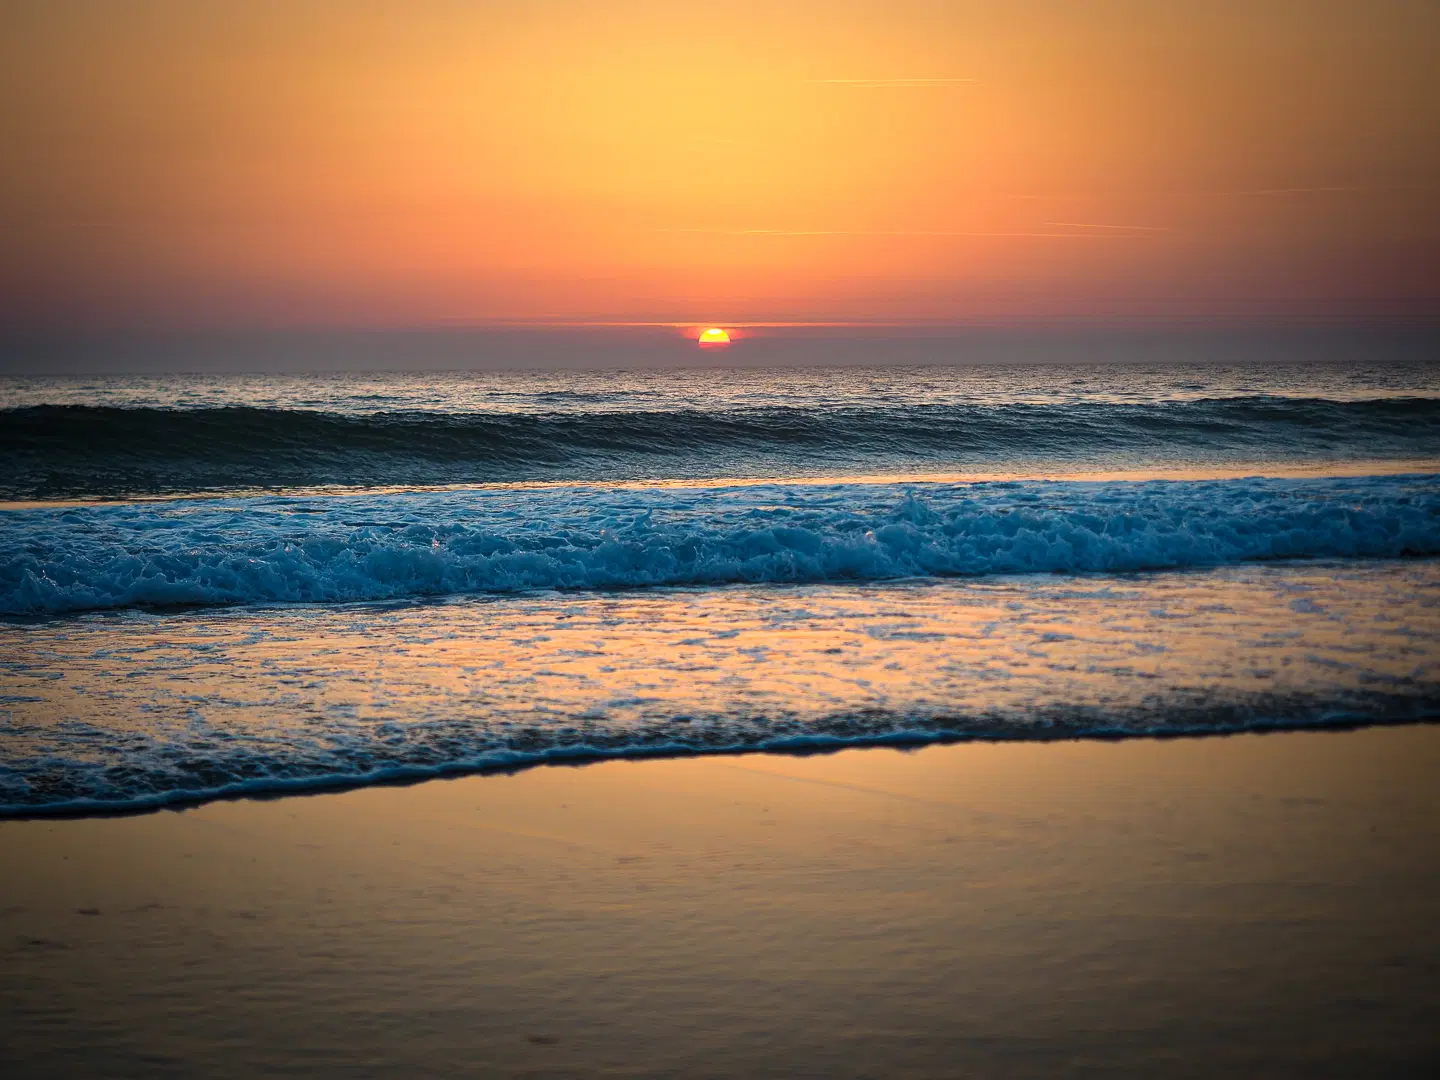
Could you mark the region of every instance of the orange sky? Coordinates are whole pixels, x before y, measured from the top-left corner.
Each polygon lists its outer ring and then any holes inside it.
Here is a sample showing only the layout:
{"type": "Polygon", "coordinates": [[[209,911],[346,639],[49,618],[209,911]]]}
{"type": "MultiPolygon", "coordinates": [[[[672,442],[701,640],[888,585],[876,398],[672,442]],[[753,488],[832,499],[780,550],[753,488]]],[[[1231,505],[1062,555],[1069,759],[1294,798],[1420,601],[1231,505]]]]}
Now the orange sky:
{"type": "Polygon", "coordinates": [[[539,318],[699,322],[816,320],[909,321],[1365,317],[1440,313],[1440,5],[1430,0],[989,0],[985,2],[765,3],[399,0],[6,0],[0,24],[0,318],[13,325],[444,325],[539,318]]]}

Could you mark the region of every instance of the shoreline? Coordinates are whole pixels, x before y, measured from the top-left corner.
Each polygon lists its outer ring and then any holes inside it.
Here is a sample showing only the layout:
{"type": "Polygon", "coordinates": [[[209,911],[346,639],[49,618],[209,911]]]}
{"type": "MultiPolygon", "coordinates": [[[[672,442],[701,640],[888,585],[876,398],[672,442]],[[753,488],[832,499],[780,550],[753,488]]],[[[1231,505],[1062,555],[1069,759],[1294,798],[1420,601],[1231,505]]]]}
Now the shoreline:
{"type": "Polygon", "coordinates": [[[1064,731],[1049,735],[1032,731],[1016,734],[904,731],[866,736],[842,737],[821,733],[786,737],[765,745],[701,747],[684,745],[627,747],[615,750],[561,747],[526,758],[522,752],[506,751],[518,760],[493,763],[395,767],[366,774],[267,779],[254,786],[242,783],[210,793],[163,794],[119,806],[83,800],[13,811],[0,806],[0,825],[9,822],[37,822],[141,817],[158,813],[197,810],[217,803],[260,802],[339,795],[372,789],[407,788],[435,782],[517,776],[534,770],[583,768],[620,762],[669,762],[701,759],[790,758],[805,759],[874,749],[911,753],[928,749],[975,745],[1008,745],[1099,744],[1138,741],[1205,741],[1252,736],[1345,733],[1376,729],[1440,727],[1439,706],[1433,714],[1411,718],[1335,720],[1252,721],[1229,727],[1136,731],[1099,728],[1083,732],[1064,731]]]}
{"type": "Polygon", "coordinates": [[[316,1076],[571,1075],[923,1076],[1245,1072],[1275,1076],[1421,1074],[1440,1048],[1427,1016],[1440,949],[1432,915],[1440,898],[1440,726],[1414,726],[1224,738],[952,745],[906,752],[871,748],[814,756],[628,761],[294,798],[236,801],[132,817],[0,822],[0,856],[12,871],[0,885],[0,1006],[15,1075],[244,1076],[297,1069],[316,1076]]]}
{"type": "Polygon", "coordinates": [[[1193,574],[1021,575],[958,580],[651,589],[602,594],[544,593],[452,601],[197,609],[162,613],[124,611],[0,627],[12,690],[1,704],[9,740],[0,804],[8,817],[133,810],[300,790],[334,789],[604,758],[733,758],[741,751],[831,752],[852,746],[1083,741],[1436,720],[1436,609],[1424,601],[1440,584],[1434,559],[1239,566],[1193,574]]]}

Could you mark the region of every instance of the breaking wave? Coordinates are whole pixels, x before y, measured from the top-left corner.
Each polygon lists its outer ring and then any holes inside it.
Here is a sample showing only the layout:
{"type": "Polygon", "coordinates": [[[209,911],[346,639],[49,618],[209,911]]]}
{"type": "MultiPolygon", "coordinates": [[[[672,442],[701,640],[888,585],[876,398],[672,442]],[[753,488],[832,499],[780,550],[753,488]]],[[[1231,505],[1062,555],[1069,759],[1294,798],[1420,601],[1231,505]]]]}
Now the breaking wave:
{"type": "Polygon", "coordinates": [[[15,615],[151,606],[347,602],[494,592],[771,582],[873,581],[916,576],[1142,571],[1314,557],[1377,558],[1440,554],[1440,477],[1390,476],[1348,479],[1079,482],[990,482],[967,484],[792,484],[635,490],[586,486],[302,497],[275,496],[11,511],[0,515],[0,613],[15,615]]]}

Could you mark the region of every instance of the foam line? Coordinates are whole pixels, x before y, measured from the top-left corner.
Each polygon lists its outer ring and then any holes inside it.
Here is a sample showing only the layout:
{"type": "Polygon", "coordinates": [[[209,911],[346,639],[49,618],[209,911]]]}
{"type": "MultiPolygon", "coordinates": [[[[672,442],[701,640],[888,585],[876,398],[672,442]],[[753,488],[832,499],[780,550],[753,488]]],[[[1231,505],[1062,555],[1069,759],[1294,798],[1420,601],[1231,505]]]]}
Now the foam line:
{"type": "Polygon", "coordinates": [[[0,514],[0,614],[22,615],[152,606],[347,602],[554,589],[597,589],[769,582],[873,581],[920,576],[1143,571],[1315,557],[1381,558],[1440,554],[1440,479],[1429,475],[1333,479],[933,484],[766,485],[629,490],[611,488],[501,489],[375,495],[355,498],[277,497],[25,510],[0,514]]]}

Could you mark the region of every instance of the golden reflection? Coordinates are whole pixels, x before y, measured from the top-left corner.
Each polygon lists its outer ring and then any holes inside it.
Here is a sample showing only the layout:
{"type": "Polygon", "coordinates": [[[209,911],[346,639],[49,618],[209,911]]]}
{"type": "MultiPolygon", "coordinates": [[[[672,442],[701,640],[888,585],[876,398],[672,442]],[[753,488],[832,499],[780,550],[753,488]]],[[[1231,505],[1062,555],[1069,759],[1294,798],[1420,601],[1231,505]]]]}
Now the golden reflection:
{"type": "MultiPolygon", "coordinates": [[[[1088,470],[1047,469],[1043,471],[1003,469],[956,472],[885,472],[798,477],[754,477],[655,479],[610,481],[584,480],[474,482],[462,484],[342,487],[298,487],[285,490],[288,497],[319,496],[339,497],[418,492],[587,488],[611,490],[696,489],[720,489],[737,487],[872,484],[954,484],[1003,481],[1089,481],[1100,482],[1165,480],[1188,481],[1259,477],[1276,478],[1365,477],[1440,473],[1440,461],[1429,458],[1344,462],[1268,462],[1251,464],[1088,470]]],[[[185,493],[111,499],[0,501],[0,512],[110,505],[274,496],[273,489],[241,490],[219,493],[185,493]]]]}
{"type": "Polygon", "coordinates": [[[360,739],[367,754],[383,750],[388,731],[398,739],[443,729],[465,740],[466,753],[527,738],[545,743],[653,741],[666,730],[690,746],[740,744],[810,729],[885,732],[914,723],[981,724],[990,732],[1086,717],[1134,730],[1223,721],[1227,710],[1322,699],[1340,707],[1366,693],[1421,693],[1427,685],[1422,659],[1440,638],[1440,609],[1397,603],[1437,584],[1432,564],[1399,562],[1359,566],[1261,566],[1146,577],[1029,577],[868,585],[655,590],[615,594],[540,594],[422,604],[247,609],[242,620],[222,611],[93,616],[42,636],[30,625],[0,628],[16,692],[9,705],[17,753],[72,721],[160,738],[251,739],[293,752],[296,744],[360,739]]]}

